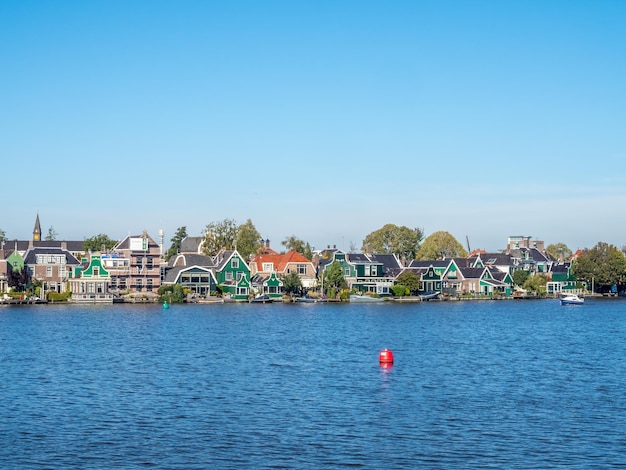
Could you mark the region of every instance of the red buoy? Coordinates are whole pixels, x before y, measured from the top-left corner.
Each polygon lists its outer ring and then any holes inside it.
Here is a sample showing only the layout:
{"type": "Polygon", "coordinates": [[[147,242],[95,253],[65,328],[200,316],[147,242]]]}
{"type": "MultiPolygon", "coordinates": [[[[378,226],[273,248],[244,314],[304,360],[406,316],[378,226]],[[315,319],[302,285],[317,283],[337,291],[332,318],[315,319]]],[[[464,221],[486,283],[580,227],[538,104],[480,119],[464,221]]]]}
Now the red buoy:
{"type": "Polygon", "coordinates": [[[393,364],[394,360],[392,351],[385,348],[385,349],[381,350],[380,353],[379,358],[379,362],[382,364],[393,364]]]}

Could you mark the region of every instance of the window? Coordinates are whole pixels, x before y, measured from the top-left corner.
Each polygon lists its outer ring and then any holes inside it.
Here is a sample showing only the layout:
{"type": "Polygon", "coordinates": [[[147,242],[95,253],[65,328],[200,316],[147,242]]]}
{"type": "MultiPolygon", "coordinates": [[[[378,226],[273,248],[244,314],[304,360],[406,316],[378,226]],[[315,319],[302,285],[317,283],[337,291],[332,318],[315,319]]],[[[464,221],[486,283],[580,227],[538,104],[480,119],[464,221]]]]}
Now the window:
{"type": "Polygon", "coordinates": [[[225,277],[226,281],[232,281],[233,279],[233,272],[229,271],[228,270],[225,274],[225,277]]]}
{"type": "Polygon", "coordinates": [[[235,257],[231,261],[231,267],[235,269],[239,267],[239,259],[235,257]]]}
{"type": "Polygon", "coordinates": [[[149,278],[148,280],[147,278],[147,291],[152,291],[153,289],[153,279],[149,278]]]}
{"type": "Polygon", "coordinates": [[[344,270],[344,276],[350,276],[350,271],[349,267],[345,267],[344,270]]]}
{"type": "Polygon", "coordinates": [[[88,292],[89,294],[93,294],[94,292],[94,284],[93,282],[89,282],[87,286],[88,286],[88,292]]]}
{"type": "Polygon", "coordinates": [[[139,291],[137,292],[142,291],[143,287],[143,283],[142,279],[137,279],[136,284],[136,290],[139,291]]]}
{"type": "Polygon", "coordinates": [[[93,270],[93,276],[95,277],[99,277],[99,267],[94,267],[93,270]]]}
{"type": "Polygon", "coordinates": [[[263,263],[262,268],[263,272],[273,272],[274,269],[273,264],[274,263],[263,263]]]}
{"type": "Polygon", "coordinates": [[[371,266],[371,276],[377,276],[377,266],[371,266]]]}
{"type": "Polygon", "coordinates": [[[58,269],[58,275],[61,279],[65,277],[66,275],[66,267],[64,266],[59,266],[58,269]]]}
{"type": "Polygon", "coordinates": [[[103,284],[102,282],[98,282],[96,286],[96,290],[98,294],[102,294],[103,292],[103,284]]]}
{"type": "Polygon", "coordinates": [[[370,276],[370,267],[371,266],[367,265],[365,266],[364,267],[364,275],[366,276],[370,276]]]}
{"type": "Polygon", "coordinates": [[[297,271],[299,275],[305,275],[307,272],[307,265],[305,264],[298,264],[297,267],[297,271]]]}
{"type": "Polygon", "coordinates": [[[153,267],[153,258],[151,257],[147,257],[147,261],[146,266],[148,269],[152,269],[153,267]]]}
{"type": "Polygon", "coordinates": [[[52,268],[51,266],[47,266],[46,269],[46,277],[52,277],[52,268]]]}

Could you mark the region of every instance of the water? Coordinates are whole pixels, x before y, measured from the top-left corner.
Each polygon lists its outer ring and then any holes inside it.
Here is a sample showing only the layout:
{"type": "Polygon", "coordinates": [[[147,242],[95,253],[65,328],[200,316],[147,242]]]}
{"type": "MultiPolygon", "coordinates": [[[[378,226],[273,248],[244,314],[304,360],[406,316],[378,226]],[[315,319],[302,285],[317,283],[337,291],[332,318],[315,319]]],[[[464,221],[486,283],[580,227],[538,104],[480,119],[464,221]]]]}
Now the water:
{"type": "Polygon", "coordinates": [[[55,305],[0,308],[0,357],[2,362],[0,388],[0,468],[323,468],[542,468],[613,468],[626,466],[626,302],[619,300],[588,300],[584,306],[561,307],[556,300],[535,301],[435,302],[416,304],[333,305],[329,304],[260,305],[238,304],[174,306],[89,306],[55,305]],[[395,365],[385,369],[378,364],[379,351],[386,347],[394,351],[395,365]]]}

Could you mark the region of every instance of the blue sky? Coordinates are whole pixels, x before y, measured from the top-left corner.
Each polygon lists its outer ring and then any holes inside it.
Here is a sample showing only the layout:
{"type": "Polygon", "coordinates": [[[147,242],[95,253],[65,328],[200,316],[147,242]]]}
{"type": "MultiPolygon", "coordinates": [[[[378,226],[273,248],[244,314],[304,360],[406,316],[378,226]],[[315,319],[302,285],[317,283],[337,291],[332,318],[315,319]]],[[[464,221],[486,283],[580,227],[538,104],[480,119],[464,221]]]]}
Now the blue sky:
{"type": "Polygon", "coordinates": [[[115,239],[146,230],[154,237],[163,228],[167,245],[177,228],[186,225],[189,235],[200,235],[207,224],[229,218],[243,224],[249,218],[275,249],[291,234],[316,246],[360,247],[364,236],[388,223],[422,228],[426,235],[443,229],[474,248],[503,249],[509,235],[526,235],[549,243],[564,242],[573,250],[603,242],[626,246],[626,223],[621,215],[626,204],[626,2],[622,1],[354,1],[111,1],[104,2],[36,1],[0,2],[0,151],[4,198],[0,227],[9,238],[29,239],[38,212],[44,233],[52,226],[60,239],[84,239],[103,232],[115,239]]]}

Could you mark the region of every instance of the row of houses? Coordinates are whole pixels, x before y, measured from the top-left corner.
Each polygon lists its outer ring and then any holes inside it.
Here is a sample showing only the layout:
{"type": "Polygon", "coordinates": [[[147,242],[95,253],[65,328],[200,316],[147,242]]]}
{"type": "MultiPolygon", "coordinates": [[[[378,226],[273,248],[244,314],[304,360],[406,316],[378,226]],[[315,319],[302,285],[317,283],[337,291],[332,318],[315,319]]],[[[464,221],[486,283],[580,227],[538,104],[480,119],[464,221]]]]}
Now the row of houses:
{"type": "Polygon", "coordinates": [[[145,232],[138,236],[128,237],[108,252],[79,253],[68,246],[51,246],[53,242],[35,242],[22,253],[18,242],[0,266],[0,291],[6,292],[8,288],[6,272],[11,269],[27,269],[31,277],[41,282],[43,293],[53,292],[62,293],[69,291],[73,302],[111,302],[116,298],[124,298],[128,301],[145,301],[154,300],[160,285],[181,285],[186,291],[199,298],[208,297],[218,291],[235,300],[245,300],[257,293],[279,298],[284,292],[282,277],[290,273],[298,273],[304,291],[319,289],[320,274],[334,262],[340,263],[348,289],[388,297],[399,276],[406,272],[412,272],[419,278],[421,291],[439,291],[449,294],[511,295],[513,288],[512,272],[516,269],[550,274],[552,280],[548,285],[549,291],[555,293],[575,286],[568,263],[558,264],[538,252],[525,252],[521,258],[509,253],[477,253],[467,258],[404,262],[393,254],[348,253],[335,249],[328,249],[311,260],[294,251],[280,254],[271,249],[268,242],[261,253],[247,261],[235,250],[225,250],[213,257],[202,254],[201,237],[186,238],[181,245],[181,252],[166,265],[161,264],[161,247],[145,232]]]}
{"type": "Polygon", "coordinates": [[[163,285],[180,285],[195,298],[206,298],[218,292],[235,300],[246,300],[252,295],[263,294],[278,298],[284,294],[283,276],[296,272],[305,292],[321,288],[321,273],[334,262],[340,263],[348,289],[383,296],[392,296],[391,288],[403,273],[412,272],[418,277],[421,291],[438,291],[449,294],[513,295],[513,272],[518,269],[531,273],[543,273],[551,277],[548,287],[549,292],[554,293],[575,287],[570,264],[556,260],[543,250],[543,242],[533,241],[528,237],[510,237],[507,250],[501,253],[474,252],[467,258],[421,261],[416,260],[406,261],[393,254],[349,253],[330,247],[317,253],[311,261],[295,251],[279,253],[272,249],[268,239],[257,255],[246,260],[235,250],[223,250],[214,257],[203,254],[202,237],[188,237],[183,240],[178,254],[164,264],[162,239],[159,244],[145,231],[139,235],[126,237],[110,250],[86,253],[81,242],[41,240],[38,215],[32,240],[4,242],[0,248],[0,292],[8,292],[10,274],[26,269],[31,277],[42,284],[42,296],[51,292],[71,294],[72,302],[113,302],[115,298],[127,301],[148,301],[156,299],[158,289],[163,285]]]}

